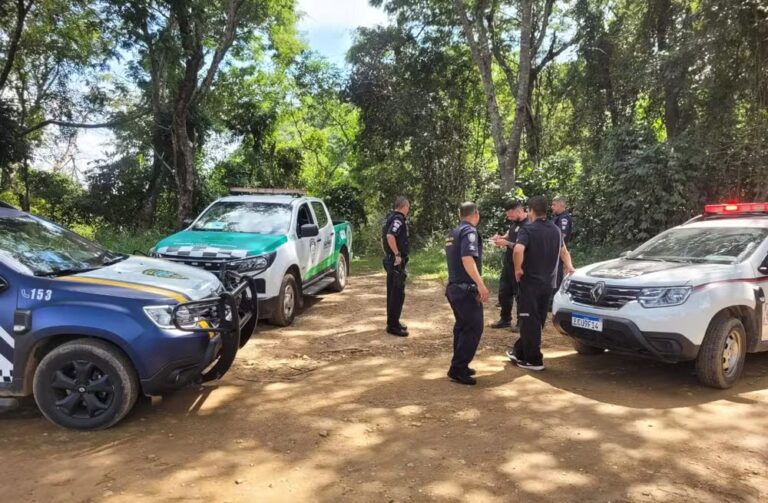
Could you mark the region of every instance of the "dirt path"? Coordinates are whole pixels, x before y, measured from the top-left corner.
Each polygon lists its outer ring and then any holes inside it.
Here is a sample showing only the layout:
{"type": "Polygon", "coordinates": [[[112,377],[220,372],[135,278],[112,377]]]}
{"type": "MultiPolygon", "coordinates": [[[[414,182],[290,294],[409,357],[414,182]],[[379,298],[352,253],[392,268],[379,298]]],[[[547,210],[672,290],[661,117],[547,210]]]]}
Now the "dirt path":
{"type": "MultiPolygon", "coordinates": [[[[551,329],[545,335],[546,372],[531,374],[510,366],[501,355],[509,340],[508,332],[487,330],[475,363],[480,384],[469,388],[449,382],[444,376],[449,361],[451,316],[439,283],[425,282],[409,286],[404,318],[413,335],[405,340],[384,335],[383,276],[356,276],[346,292],[316,298],[292,328],[263,330],[239,356],[235,368],[218,385],[184,390],[166,399],[141,403],[121,425],[105,432],[79,433],[58,429],[40,417],[33,404],[0,417],[0,492],[3,502],[174,501],[356,501],[766,501],[768,497],[768,355],[750,355],[742,382],[733,390],[717,391],[698,386],[691,365],[670,366],[609,355],[581,358],[551,329]]],[[[492,305],[485,314],[488,322],[494,313],[492,305]]]]}

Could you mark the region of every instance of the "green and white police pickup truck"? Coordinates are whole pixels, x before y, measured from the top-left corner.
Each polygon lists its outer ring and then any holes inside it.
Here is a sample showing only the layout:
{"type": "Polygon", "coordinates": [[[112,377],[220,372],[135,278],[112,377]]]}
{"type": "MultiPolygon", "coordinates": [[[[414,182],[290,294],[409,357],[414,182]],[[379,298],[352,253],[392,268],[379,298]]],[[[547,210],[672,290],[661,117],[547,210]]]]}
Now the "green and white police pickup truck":
{"type": "Polygon", "coordinates": [[[306,196],[299,191],[271,189],[232,189],[232,195],[215,201],[185,229],[162,240],[151,251],[152,256],[203,268],[221,276],[229,269],[255,278],[259,301],[259,316],[279,326],[290,325],[303,302],[303,296],[317,293],[322,290],[342,291],[346,285],[352,251],[352,234],[350,224],[345,221],[333,222],[323,200],[306,196]]]}

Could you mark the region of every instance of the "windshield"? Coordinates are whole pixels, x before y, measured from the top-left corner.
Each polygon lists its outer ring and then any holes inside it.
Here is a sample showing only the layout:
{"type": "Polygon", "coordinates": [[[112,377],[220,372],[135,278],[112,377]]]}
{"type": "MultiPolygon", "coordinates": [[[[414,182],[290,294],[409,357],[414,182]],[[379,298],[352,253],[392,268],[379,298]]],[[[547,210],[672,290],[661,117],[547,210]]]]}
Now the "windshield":
{"type": "Polygon", "coordinates": [[[768,229],[762,228],[720,228],[685,227],[670,230],[655,237],[627,256],[629,259],[691,262],[732,263],[740,262],[751,254],[763,241],[768,235],[768,229]]]}
{"type": "Polygon", "coordinates": [[[28,215],[0,217],[0,254],[9,256],[30,269],[33,274],[40,276],[70,274],[87,271],[107,265],[125,257],[111,252],[69,231],[44,220],[28,215]]]}
{"type": "Polygon", "coordinates": [[[290,227],[291,217],[291,205],[270,203],[225,201],[214,204],[194,223],[192,230],[266,234],[287,234],[290,227]]]}

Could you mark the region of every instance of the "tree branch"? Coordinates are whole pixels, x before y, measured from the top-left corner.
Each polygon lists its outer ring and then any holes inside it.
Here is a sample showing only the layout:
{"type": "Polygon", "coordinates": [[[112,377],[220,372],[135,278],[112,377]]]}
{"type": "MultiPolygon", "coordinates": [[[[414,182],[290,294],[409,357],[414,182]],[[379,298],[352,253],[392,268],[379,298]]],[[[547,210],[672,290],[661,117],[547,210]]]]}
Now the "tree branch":
{"type": "Polygon", "coordinates": [[[204,79],[195,96],[204,96],[211,86],[222,61],[234,42],[237,29],[239,12],[243,4],[244,0],[230,0],[228,6],[226,27],[221,42],[214,52],[211,63],[204,79]]]}
{"type": "Polygon", "coordinates": [[[16,21],[9,45],[8,52],[0,77],[0,91],[4,88],[11,71],[19,47],[19,43],[23,32],[24,22],[35,0],[30,0],[26,5],[24,0],[17,0],[17,16],[16,21]]]}
{"type": "Polygon", "coordinates": [[[41,129],[50,125],[54,125],[62,127],[85,129],[89,129],[110,128],[136,119],[147,114],[146,110],[139,113],[123,117],[108,122],[98,123],[83,123],[52,119],[47,119],[22,131],[21,135],[24,136],[41,129]]]}
{"type": "Polygon", "coordinates": [[[535,57],[538,53],[545,38],[553,8],[554,0],[546,0],[546,4],[545,4],[541,27],[538,36],[535,41],[532,49],[532,53],[535,57]]]}

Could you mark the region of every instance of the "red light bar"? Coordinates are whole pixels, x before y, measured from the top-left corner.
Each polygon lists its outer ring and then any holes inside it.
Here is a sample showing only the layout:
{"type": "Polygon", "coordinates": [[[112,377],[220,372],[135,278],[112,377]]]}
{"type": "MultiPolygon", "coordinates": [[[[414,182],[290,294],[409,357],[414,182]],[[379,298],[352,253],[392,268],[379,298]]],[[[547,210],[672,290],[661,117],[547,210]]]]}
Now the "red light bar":
{"type": "Polygon", "coordinates": [[[724,204],[706,205],[704,210],[705,214],[724,214],[747,213],[768,213],[768,203],[740,203],[738,204],[724,204]]]}

